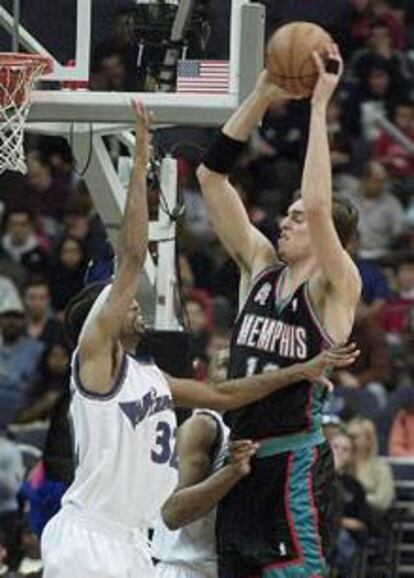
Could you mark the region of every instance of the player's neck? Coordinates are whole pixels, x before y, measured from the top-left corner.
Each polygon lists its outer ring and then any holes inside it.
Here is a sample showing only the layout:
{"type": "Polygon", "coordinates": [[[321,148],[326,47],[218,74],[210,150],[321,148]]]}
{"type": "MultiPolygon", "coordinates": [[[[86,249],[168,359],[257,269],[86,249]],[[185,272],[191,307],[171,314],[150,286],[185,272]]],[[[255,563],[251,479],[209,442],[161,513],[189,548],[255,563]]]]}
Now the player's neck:
{"type": "Polygon", "coordinates": [[[302,260],[291,263],[288,263],[288,277],[291,285],[296,287],[307,281],[316,274],[319,268],[315,259],[312,257],[305,260],[302,260]]]}
{"type": "Polygon", "coordinates": [[[135,356],[138,343],[139,343],[139,337],[135,336],[123,336],[121,340],[122,349],[127,353],[133,356],[135,356]]]}

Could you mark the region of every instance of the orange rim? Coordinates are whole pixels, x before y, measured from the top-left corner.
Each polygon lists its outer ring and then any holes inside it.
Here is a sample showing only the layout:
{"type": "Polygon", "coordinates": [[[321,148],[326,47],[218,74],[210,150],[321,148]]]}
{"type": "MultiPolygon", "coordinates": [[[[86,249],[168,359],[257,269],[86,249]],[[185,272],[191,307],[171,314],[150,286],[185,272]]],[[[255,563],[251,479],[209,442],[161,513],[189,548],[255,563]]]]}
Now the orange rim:
{"type": "Polygon", "coordinates": [[[47,74],[52,72],[54,67],[53,61],[50,57],[36,54],[16,53],[0,53],[0,69],[14,68],[13,69],[19,68],[31,71],[36,69],[41,66],[42,67],[41,74],[47,74]]]}

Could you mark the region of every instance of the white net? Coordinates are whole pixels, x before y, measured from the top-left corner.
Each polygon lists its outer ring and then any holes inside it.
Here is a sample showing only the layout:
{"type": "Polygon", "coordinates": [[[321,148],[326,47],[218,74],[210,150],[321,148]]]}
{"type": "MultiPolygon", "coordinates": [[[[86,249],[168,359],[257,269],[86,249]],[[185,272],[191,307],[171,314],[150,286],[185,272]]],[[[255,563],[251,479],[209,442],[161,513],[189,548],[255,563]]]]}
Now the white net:
{"type": "Polygon", "coordinates": [[[31,91],[37,79],[43,74],[51,71],[51,63],[49,59],[34,55],[3,53],[0,56],[0,174],[7,170],[18,171],[22,173],[26,172],[25,158],[23,145],[24,131],[24,126],[30,107],[30,97],[31,91]]]}

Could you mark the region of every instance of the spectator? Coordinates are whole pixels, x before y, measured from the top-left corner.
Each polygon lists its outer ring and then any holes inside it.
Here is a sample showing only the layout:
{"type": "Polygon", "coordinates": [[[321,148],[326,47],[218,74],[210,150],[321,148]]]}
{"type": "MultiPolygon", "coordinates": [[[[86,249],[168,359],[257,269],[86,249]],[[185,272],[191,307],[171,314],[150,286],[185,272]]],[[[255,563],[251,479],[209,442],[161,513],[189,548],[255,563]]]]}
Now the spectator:
{"type": "Polygon", "coordinates": [[[5,276],[0,275],[0,310],[3,304],[8,303],[18,303],[20,299],[19,294],[15,286],[11,280],[5,276]]]}
{"type": "Polygon", "coordinates": [[[194,287],[194,275],[192,270],[191,265],[186,255],[181,253],[179,256],[179,271],[181,284],[181,288],[184,293],[186,293],[194,287]]]}
{"type": "Polygon", "coordinates": [[[406,51],[408,40],[406,7],[404,6],[405,0],[383,0],[381,1],[377,0],[373,5],[374,13],[376,20],[386,24],[392,37],[392,43],[394,48],[401,51],[406,51]]]}
{"type": "Polygon", "coordinates": [[[35,233],[33,216],[26,208],[15,208],[10,210],[5,216],[4,223],[5,233],[1,239],[0,256],[1,257],[15,263],[20,263],[30,274],[37,275],[47,276],[49,267],[49,261],[47,253],[40,246],[35,233]]]}
{"type": "Polygon", "coordinates": [[[62,221],[65,207],[73,193],[72,189],[68,187],[61,181],[54,179],[51,166],[47,159],[38,151],[31,151],[27,156],[27,164],[28,170],[27,177],[28,189],[27,194],[34,212],[40,215],[48,217],[57,223],[62,221]]]}
{"type": "Polygon", "coordinates": [[[353,438],[355,445],[356,470],[355,471],[357,480],[361,483],[365,490],[367,502],[374,511],[381,512],[386,512],[391,506],[395,497],[394,484],[391,469],[382,459],[378,457],[378,444],[376,431],[374,423],[369,419],[356,418],[350,422],[348,429],[349,433],[353,438]]]}
{"type": "Polygon", "coordinates": [[[28,276],[27,270],[23,267],[21,263],[14,262],[9,259],[2,251],[0,246],[0,276],[2,279],[7,278],[15,287],[19,293],[19,294],[23,294],[24,289],[27,282],[28,276]]]}
{"type": "Polygon", "coordinates": [[[325,412],[322,417],[322,426],[325,439],[330,443],[337,434],[341,433],[343,428],[342,424],[341,419],[337,416],[328,412],[325,412]]]}
{"type": "Polygon", "coordinates": [[[376,396],[380,406],[384,406],[386,402],[386,396],[384,384],[386,384],[390,378],[391,368],[390,352],[385,338],[385,334],[379,329],[377,324],[374,319],[366,316],[360,317],[357,311],[354,327],[351,335],[350,340],[355,342],[361,350],[361,354],[355,363],[347,370],[338,372],[338,380],[340,385],[351,388],[366,388],[376,396]]]}
{"type": "Polygon", "coordinates": [[[5,538],[5,547],[8,553],[8,563],[11,568],[15,569],[17,565],[19,557],[19,551],[21,524],[18,500],[18,493],[24,477],[24,470],[22,458],[20,451],[15,443],[6,438],[4,432],[0,431],[0,532],[4,532],[5,538]]]}
{"type": "Polygon", "coordinates": [[[48,418],[57,401],[63,394],[68,384],[70,355],[68,348],[62,343],[53,343],[45,352],[39,370],[39,378],[28,393],[25,405],[19,413],[16,421],[20,423],[28,423],[39,420],[44,420],[48,418]]]}
{"type": "Polygon", "coordinates": [[[197,368],[197,378],[202,379],[205,377],[207,356],[206,350],[210,331],[212,327],[213,311],[211,299],[206,291],[191,289],[187,295],[185,304],[189,327],[191,332],[191,336],[190,357],[197,368]]]}
{"type": "Polygon", "coordinates": [[[36,378],[41,356],[44,346],[39,342],[25,335],[26,331],[26,321],[23,307],[20,300],[1,304],[0,315],[0,326],[2,341],[0,348],[0,427],[4,427],[13,421],[22,405],[29,388],[36,378]]]}
{"type": "Polygon", "coordinates": [[[41,558],[39,538],[33,530],[27,525],[23,528],[22,535],[22,544],[23,558],[20,563],[18,570],[22,577],[26,576],[28,577],[37,572],[41,572],[43,565],[41,558]]]}
{"type": "MultiPolygon", "coordinates": [[[[401,144],[395,137],[383,129],[374,144],[373,158],[385,166],[393,179],[393,188],[396,194],[400,196],[401,200],[407,204],[409,197],[414,190],[414,154],[401,144]]],[[[391,121],[404,136],[414,144],[414,103],[411,101],[403,101],[394,106],[391,117],[391,121]]]]}
{"type": "Polygon", "coordinates": [[[353,173],[354,171],[353,146],[351,136],[348,131],[343,120],[343,112],[340,101],[338,99],[330,102],[328,107],[327,114],[328,133],[334,181],[335,187],[339,190],[356,191],[358,187],[358,181],[353,173]]]}
{"type": "Polygon", "coordinates": [[[224,381],[226,378],[228,373],[229,353],[231,334],[231,329],[226,330],[222,328],[214,331],[210,336],[207,348],[207,357],[208,359],[207,374],[209,381],[217,382],[224,381]]]}
{"type": "Polygon", "coordinates": [[[369,71],[378,66],[384,66],[390,74],[392,83],[395,88],[404,87],[408,79],[409,75],[407,62],[404,54],[399,51],[394,49],[393,42],[393,38],[390,31],[386,25],[379,22],[372,25],[368,42],[367,43],[367,48],[363,49],[355,54],[350,64],[350,68],[357,79],[361,82],[369,71]]]}
{"type": "Polygon", "coordinates": [[[9,569],[8,562],[8,554],[6,537],[6,533],[0,530],[0,578],[17,578],[16,574],[9,569]]]}
{"type": "Polygon", "coordinates": [[[414,254],[408,254],[400,258],[400,262],[397,267],[396,282],[396,294],[389,300],[382,310],[381,319],[383,329],[387,332],[390,343],[397,345],[401,344],[403,335],[408,328],[410,311],[414,306],[414,254]]]}
{"type": "Polygon", "coordinates": [[[97,48],[94,55],[91,79],[91,90],[118,91],[127,91],[136,90],[137,86],[137,75],[127,74],[127,68],[123,53],[116,45],[116,41],[112,38],[100,44],[97,48]]]}
{"type": "Polygon", "coordinates": [[[351,52],[358,48],[365,46],[370,34],[373,18],[372,9],[371,11],[372,4],[371,0],[348,0],[350,11],[350,20],[348,30],[350,38],[349,38],[348,42],[350,46],[349,52],[351,52]]]}
{"type": "Polygon", "coordinates": [[[51,306],[51,300],[49,284],[44,278],[33,278],[26,286],[24,293],[24,301],[27,323],[27,334],[32,338],[44,343],[46,347],[50,347],[54,343],[62,341],[63,337],[63,326],[54,318],[51,306]]]}
{"type": "Polygon", "coordinates": [[[85,275],[87,268],[87,262],[84,245],[80,240],[72,236],[68,236],[63,239],[57,250],[57,257],[50,276],[52,304],[59,317],[63,318],[64,309],[71,298],[83,288],[85,275]]]}
{"type": "Polygon", "coordinates": [[[213,237],[210,216],[203,196],[201,193],[195,174],[195,168],[190,166],[185,175],[185,180],[182,184],[183,186],[183,192],[186,211],[185,212],[185,225],[188,232],[197,239],[199,239],[203,242],[207,241],[213,237]]]}
{"type": "Polygon", "coordinates": [[[223,296],[218,296],[213,298],[212,302],[213,308],[213,326],[215,331],[221,331],[222,335],[231,330],[234,324],[236,313],[233,308],[231,302],[223,296]]]}
{"type": "Polygon", "coordinates": [[[359,256],[360,249],[359,234],[357,233],[351,243],[348,250],[352,256],[361,276],[362,284],[362,297],[358,313],[360,317],[368,316],[377,319],[377,318],[391,294],[387,279],[378,265],[375,261],[369,259],[365,259],[359,256]]]}
{"type": "Polygon", "coordinates": [[[393,244],[403,232],[405,219],[403,208],[397,199],[387,191],[387,173],[380,163],[370,162],[365,168],[361,184],[360,190],[354,199],[359,211],[360,257],[376,259],[385,255],[391,250],[393,244]]]}
{"type": "Polygon", "coordinates": [[[285,208],[284,204],[289,202],[290,198],[300,185],[301,171],[301,166],[305,153],[305,140],[308,128],[308,107],[303,103],[280,100],[272,104],[268,110],[259,129],[258,134],[261,138],[256,138],[255,146],[247,159],[248,163],[247,168],[250,175],[250,183],[241,181],[242,188],[245,188],[249,195],[250,204],[257,201],[257,191],[265,191],[273,206],[279,208],[279,212],[283,212],[285,208]],[[279,194],[274,194],[275,189],[279,194]]]}
{"type": "Polygon", "coordinates": [[[91,206],[90,199],[84,195],[80,195],[73,198],[68,205],[65,212],[65,236],[76,238],[83,243],[86,253],[87,259],[99,259],[105,251],[107,238],[104,228],[98,216],[91,215],[91,206]]]}
{"type": "Polygon", "coordinates": [[[388,451],[390,456],[395,457],[414,457],[414,400],[412,395],[410,402],[405,409],[400,410],[396,416],[393,422],[389,439],[388,451]]]}
{"type": "Polygon", "coordinates": [[[366,538],[367,529],[370,519],[369,510],[366,500],[364,488],[355,477],[355,445],[350,435],[343,431],[332,437],[331,443],[337,475],[341,516],[339,522],[339,530],[331,561],[332,565],[338,573],[339,578],[349,578],[360,554],[366,538]]]}
{"type": "Polygon", "coordinates": [[[71,433],[71,425],[69,421],[69,411],[71,400],[71,396],[68,384],[64,392],[55,405],[51,413],[50,424],[46,439],[43,458],[45,471],[47,478],[51,481],[62,484],[66,488],[72,483],[75,469],[74,448],[71,433]]]}
{"type": "Polygon", "coordinates": [[[378,137],[379,133],[376,120],[376,116],[385,116],[387,109],[395,100],[404,98],[406,95],[402,91],[398,91],[392,84],[391,78],[388,67],[382,63],[379,62],[368,71],[367,71],[362,81],[351,90],[347,97],[345,108],[347,121],[347,125],[353,136],[357,136],[362,135],[368,142],[372,142],[378,137]]]}
{"type": "Polygon", "coordinates": [[[79,177],[75,170],[75,160],[71,149],[67,139],[63,137],[43,136],[39,143],[39,149],[41,157],[46,159],[51,168],[53,177],[62,183],[71,190],[75,187],[78,181],[79,177]]]}

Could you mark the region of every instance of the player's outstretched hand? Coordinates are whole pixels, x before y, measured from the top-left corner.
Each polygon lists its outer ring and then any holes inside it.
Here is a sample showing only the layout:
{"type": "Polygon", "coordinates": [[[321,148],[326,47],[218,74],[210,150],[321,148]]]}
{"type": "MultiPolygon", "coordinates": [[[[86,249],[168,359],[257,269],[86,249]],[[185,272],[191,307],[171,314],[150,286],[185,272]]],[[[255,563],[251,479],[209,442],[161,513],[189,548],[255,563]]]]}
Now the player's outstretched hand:
{"type": "Polygon", "coordinates": [[[325,385],[329,391],[332,391],[334,387],[333,383],[326,377],[325,372],[337,368],[347,367],[352,365],[360,354],[360,349],[359,351],[354,343],[348,344],[350,345],[339,347],[334,347],[324,351],[304,364],[305,379],[325,385]]]}
{"type": "Polygon", "coordinates": [[[343,72],[344,64],[337,44],[333,43],[330,47],[324,61],[317,51],[313,53],[313,57],[318,70],[319,77],[312,96],[312,105],[319,105],[326,107],[330,100],[339,82],[343,72]]]}
{"type": "Polygon", "coordinates": [[[135,116],[135,133],[136,138],[135,151],[135,165],[141,169],[146,170],[149,161],[150,151],[149,137],[150,121],[150,116],[143,102],[137,99],[132,99],[131,103],[135,116]]]}
{"type": "Polygon", "coordinates": [[[229,446],[230,458],[230,464],[237,476],[244,477],[250,474],[251,468],[250,460],[257,450],[260,445],[250,440],[239,440],[230,442],[229,446]]]}
{"type": "Polygon", "coordinates": [[[272,78],[265,68],[259,75],[256,83],[255,90],[261,97],[266,99],[269,105],[273,102],[280,100],[290,99],[291,100],[299,100],[305,97],[298,95],[293,95],[278,86],[272,79],[272,78]]]}

